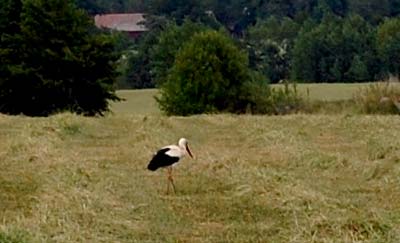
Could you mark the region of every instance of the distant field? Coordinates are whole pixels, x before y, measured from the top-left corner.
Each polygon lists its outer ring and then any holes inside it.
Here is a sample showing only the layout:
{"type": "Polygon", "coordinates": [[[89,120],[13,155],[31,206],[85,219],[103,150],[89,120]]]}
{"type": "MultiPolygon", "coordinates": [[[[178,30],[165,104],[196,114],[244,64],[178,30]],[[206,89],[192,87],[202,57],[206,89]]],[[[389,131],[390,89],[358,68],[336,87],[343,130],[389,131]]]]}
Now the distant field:
{"type": "MultiPolygon", "coordinates": [[[[371,84],[369,83],[351,83],[347,84],[341,83],[336,83],[332,84],[328,83],[323,83],[321,84],[298,84],[298,90],[304,94],[309,93],[309,98],[312,100],[335,101],[351,99],[355,93],[361,89],[371,84]]],[[[273,85],[278,87],[282,85],[280,85],[273,85]]]]}
{"type": "MultiPolygon", "coordinates": [[[[113,104],[111,110],[117,113],[144,114],[156,114],[160,113],[157,105],[153,97],[157,94],[157,89],[146,89],[144,90],[120,90],[116,93],[121,97],[126,99],[126,101],[115,103],[113,104]]],[[[297,84],[298,89],[306,98],[307,94],[311,100],[336,101],[350,99],[352,98],[354,93],[360,90],[360,89],[369,85],[369,83],[360,84],[354,83],[356,84],[297,84]]],[[[280,87],[283,85],[273,85],[273,87],[280,87]]]]}
{"type": "Polygon", "coordinates": [[[184,118],[153,115],[117,114],[99,118],[86,118],[68,114],[62,114],[47,118],[12,117],[0,115],[0,225],[0,242],[272,242],[276,243],[343,242],[375,242],[400,243],[400,131],[398,116],[334,116],[312,115],[267,116],[203,115],[184,118]],[[174,172],[178,194],[165,195],[165,171],[149,172],[146,166],[154,151],[161,146],[175,142],[182,135],[190,140],[196,160],[184,159],[174,172]]]}
{"type": "Polygon", "coordinates": [[[126,100],[114,103],[111,105],[111,109],[114,113],[127,114],[159,114],[160,112],[154,97],[157,93],[157,89],[144,89],[140,90],[121,90],[117,91],[118,96],[126,100]]]}

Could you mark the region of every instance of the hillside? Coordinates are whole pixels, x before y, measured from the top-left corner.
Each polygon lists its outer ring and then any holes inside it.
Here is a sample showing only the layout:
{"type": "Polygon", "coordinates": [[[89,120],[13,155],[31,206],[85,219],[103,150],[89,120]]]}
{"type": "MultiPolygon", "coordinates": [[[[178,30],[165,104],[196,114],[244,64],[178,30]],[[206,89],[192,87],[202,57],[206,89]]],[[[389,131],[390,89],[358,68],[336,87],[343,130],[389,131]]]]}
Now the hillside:
{"type": "Polygon", "coordinates": [[[351,116],[295,115],[279,117],[218,115],[212,116],[203,115],[186,118],[120,114],[110,115],[104,118],[85,118],[67,114],[46,118],[35,118],[0,116],[0,221],[0,242],[394,242],[400,242],[400,180],[399,125],[397,116],[351,116]],[[153,173],[146,170],[147,161],[158,147],[175,142],[181,136],[188,138],[196,160],[185,159],[174,171],[178,194],[166,195],[165,172],[159,171],[153,173]]]}

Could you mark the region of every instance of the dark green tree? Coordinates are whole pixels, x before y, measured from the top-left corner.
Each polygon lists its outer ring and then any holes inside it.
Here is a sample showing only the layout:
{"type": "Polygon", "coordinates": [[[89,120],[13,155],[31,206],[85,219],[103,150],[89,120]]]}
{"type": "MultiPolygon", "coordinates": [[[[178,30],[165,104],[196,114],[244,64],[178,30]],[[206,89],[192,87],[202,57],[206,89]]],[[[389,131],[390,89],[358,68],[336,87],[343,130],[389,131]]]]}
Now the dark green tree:
{"type": "Polygon", "coordinates": [[[152,50],[155,45],[159,42],[159,38],[160,34],[166,30],[168,26],[172,25],[171,21],[164,17],[151,16],[147,16],[145,24],[149,31],[142,35],[136,42],[134,46],[127,55],[127,67],[123,73],[121,78],[125,88],[154,88],[156,84],[154,77],[155,75],[152,74],[152,69],[154,65],[152,59],[153,52],[152,50]]]}
{"type": "Polygon", "coordinates": [[[106,11],[106,9],[102,6],[99,5],[98,1],[94,0],[76,0],[76,3],[78,7],[86,10],[88,14],[92,15],[105,13],[106,11]]]}
{"type": "Polygon", "coordinates": [[[365,62],[364,63],[359,55],[355,55],[352,61],[349,69],[347,73],[345,74],[348,80],[355,81],[365,81],[369,79],[369,73],[368,68],[365,62]]]}
{"type": "Polygon", "coordinates": [[[13,35],[20,33],[20,15],[22,7],[21,1],[17,0],[0,0],[0,77],[7,77],[9,72],[6,67],[10,64],[19,62],[18,60],[20,56],[16,49],[17,49],[18,45],[13,37],[13,35]]]}
{"type": "Polygon", "coordinates": [[[264,18],[266,17],[275,16],[280,18],[285,17],[293,17],[295,13],[294,4],[292,0],[272,0],[268,1],[260,1],[260,6],[261,7],[257,8],[261,18],[262,17],[264,18]]]}
{"type": "Polygon", "coordinates": [[[214,18],[226,28],[233,36],[238,37],[242,37],[245,30],[248,26],[252,25],[256,22],[257,14],[258,0],[251,1],[235,0],[221,0],[217,1],[213,0],[204,0],[203,2],[204,6],[207,11],[208,15],[214,18]]]}
{"type": "Polygon", "coordinates": [[[8,75],[0,77],[0,112],[11,114],[24,114],[32,116],[46,116],[57,112],[66,110],[86,115],[102,114],[108,110],[108,104],[110,100],[118,100],[114,90],[114,84],[116,76],[115,63],[118,57],[114,51],[114,39],[109,35],[98,32],[95,28],[91,19],[82,11],[77,9],[73,1],[57,0],[25,0],[23,4],[20,27],[21,31],[12,36],[15,43],[14,51],[19,54],[17,61],[6,63],[6,68],[8,75]]]}
{"type": "Polygon", "coordinates": [[[152,47],[151,54],[152,70],[152,74],[155,80],[158,85],[162,84],[166,78],[169,70],[173,66],[175,59],[176,55],[184,44],[186,42],[190,40],[194,34],[205,30],[208,28],[206,26],[193,22],[189,20],[185,20],[183,24],[179,26],[175,24],[171,24],[160,34],[158,38],[158,42],[152,47]]]}
{"type": "Polygon", "coordinates": [[[260,21],[254,26],[249,28],[246,38],[246,42],[249,49],[250,59],[250,66],[263,74],[272,82],[278,82],[279,80],[289,78],[290,61],[293,44],[299,29],[299,25],[289,18],[284,18],[280,20],[274,16],[264,21],[260,21]]]}
{"type": "Polygon", "coordinates": [[[127,58],[125,66],[126,66],[122,71],[119,86],[119,88],[132,88],[136,89],[151,88],[155,88],[155,82],[151,74],[151,69],[152,65],[151,60],[151,53],[150,55],[151,48],[157,40],[157,36],[154,32],[150,32],[142,36],[140,41],[135,45],[134,49],[127,52],[127,58]]]}
{"type": "Polygon", "coordinates": [[[212,31],[205,31],[194,35],[192,39],[177,54],[174,65],[171,70],[166,81],[161,87],[161,96],[157,100],[162,110],[169,115],[188,115],[208,112],[227,111],[232,112],[243,111],[247,105],[241,99],[244,87],[244,83],[250,81],[250,72],[248,68],[248,63],[247,54],[241,51],[234,45],[233,41],[224,34],[220,32],[212,31]]]}
{"type": "Polygon", "coordinates": [[[157,17],[158,20],[149,20],[158,22],[158,24],[154,23],[149,26],[150,31],[141,37],[128,58],[128,67],[124,75],[123,81],[128,87],[135,88],[152,88],[161,84],[165,81],[168,72],[174,62],[176,54],[180,49],[193,35],[195,33],[205,30],[209,28],[202,24],[193,22],[187,18],[182,25],[177,25],[176,23],[169,21],[161,21],[167,19],[157,17]]]}
{"type": "Polygon", "coordinates": [[[350,0],[325,0],[326,3],[329,7],[332,12],[337,15],[341,16],[345,16],[348,12],[348,1],[350,0]]]}
{"type": "Polygon", "coordinates": [[[378,27],[377,36],[377,40],[379,52],[384,64],[383,72],[387,75],[389,74],[398,76],[400,73],[400,18],[396,18],[394,19],[388,19],[378,27]]]}
{"type": "Polygon", "coordinates": [[[359,15],[349,15],[344,21],[342,29],[342,38],[343,38],[341,46],[343,46],[343,61],[345,69],[344,80],[348,82],[355,81],[372,81],[378,79],[381,71],[381,62],[377,51],[376,36],[376,29],[372,26],[359,15]]]}
{"type": "MultiPolygon", "coordinates": [[[[0,0],[0,32],[1,36],[12,34],[19,31],[20,17],[21,10],[22,8],[22,4],[20,0],[0,0]]],[[[1,41],[4,39],[2,38],[0,40],[1,41]]]]}
{"type": "Polygon", "coordinates": [[[320,66],[324,67],[323,63],[320,63],[319,59],[321,55],[321,52],[318,47],[321,41],[321,35],[315,26],[315,24],[311,21],[305,23],[299,33],[298,37],[295,41],[293,50],[293,54],[291,70],[291,78],[297,81],[309,82],[313,82],[321,80],[319,71],[320,66]]]}
{"type": "Polygon", "coordinates": [[[379,72],[379,61],[376,54],[375,33],[368,23],[358,16],[350,16],[344,19],[329,15],[324,17],[323,21],[316,27],[309,29],[304,28],[300,33],[294,46],[293,53],[293,59],[292,74],[294,79],[299,80],[313,82],[329,82],[370,81],[374,80],[379,72]],[[364,71],[360,70],[365,66],[364,71]]]}
{"type": "Polygon", "coordinates": [[[149,10],[151,14],[161,16],[167,16],[175,20],[179,24],[183,23],[184,19],[188,18],[192,20],[192,21],[196,21],[202,18],[205,14],[205,10],[202,1],[192,0],[150,0],[149,6],[149,10]]]}
{"type": "Polygon", "coordinates": [[[389,0],[390,8],[390,15],[393,16],[398,16],[400,13],[400,0],[389,0]]]}
{"type": "Polygon", "coordinates": [[[379,23],[380,22],[386,17],[390,16],[391,13],[390,8],[390,4],[389,0],[353,0],[349,1],[349,9],[351,13],[360,15],[361,16],[369,22],[375,24],[379,23]]]}

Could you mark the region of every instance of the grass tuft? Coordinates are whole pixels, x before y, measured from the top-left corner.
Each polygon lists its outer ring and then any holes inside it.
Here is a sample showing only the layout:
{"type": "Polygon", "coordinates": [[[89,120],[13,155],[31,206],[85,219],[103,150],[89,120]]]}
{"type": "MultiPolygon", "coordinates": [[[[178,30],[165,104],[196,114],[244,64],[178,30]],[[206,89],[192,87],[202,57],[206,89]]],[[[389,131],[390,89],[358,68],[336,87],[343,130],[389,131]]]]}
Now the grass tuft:
{"type": "Polygon", "coordinates": [[[354,96],[354,99],[359,108],[363,113],[372,114],[400,114],[400,106],[399,102],[400,94],[400,89],[399,85],[387,82],[385,83],[379,83],[371,84],[365,88],[361,88],[354,96]]]}
{"type": "Polygon", "coordinates": [[[15,230],[10,231],[12,232],[4,232],[0,231],[0,242],[3,243],[26,243],[31,242],[31,240],[26,232],[15,230]]]}

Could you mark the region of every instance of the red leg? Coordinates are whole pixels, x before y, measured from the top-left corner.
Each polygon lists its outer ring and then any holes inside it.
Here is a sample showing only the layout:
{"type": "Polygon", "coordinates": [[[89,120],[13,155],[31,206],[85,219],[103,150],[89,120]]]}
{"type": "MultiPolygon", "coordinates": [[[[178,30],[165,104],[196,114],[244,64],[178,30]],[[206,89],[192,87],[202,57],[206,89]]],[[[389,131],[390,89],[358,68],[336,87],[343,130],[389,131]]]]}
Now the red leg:
{"type": "Polygon", "coordinates": [[[171,169],[167,168],[167,181],[168,179],[167,184],[167,189],[166,194],[169,194],[170,186],[170,170],[171,169]]]}
{"type": "Polygon", "coordinates": [[[168,177],[169,182],[173,185],[172,186],[174,193],[176,193],[176,191],[173,178],[172,173],[172,169],[173,169],[171,165],[168,169],[168,174],[169,172],[168,177]]]}

